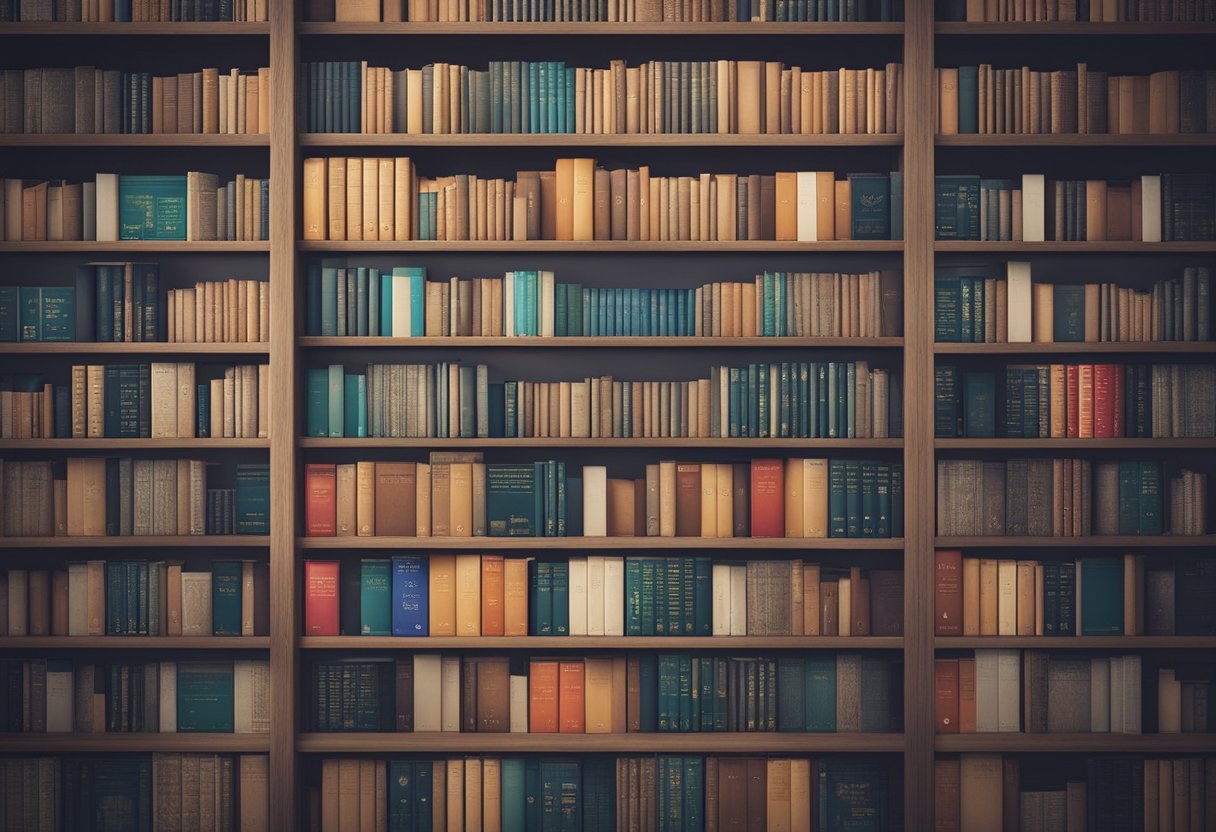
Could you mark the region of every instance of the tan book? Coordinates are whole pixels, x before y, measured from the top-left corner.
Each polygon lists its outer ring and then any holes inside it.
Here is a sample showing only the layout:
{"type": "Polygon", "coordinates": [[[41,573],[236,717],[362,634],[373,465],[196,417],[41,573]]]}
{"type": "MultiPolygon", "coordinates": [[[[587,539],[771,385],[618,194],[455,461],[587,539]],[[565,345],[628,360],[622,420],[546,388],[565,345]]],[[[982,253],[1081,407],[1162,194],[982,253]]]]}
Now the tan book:
{"type": "Polygon", "coordinates": [[[764,63],[760,61],[741,61],[736,62],[737,132],[741,134],[761,134],[765,124],[764,110],[765,98],[763,87],[764,71],[764,63]]]}
{"type": "MultiPolygon", "coordinates": [[[[105,593],[106,587],[105,562],[98,560],[88,561],[86,567],[87,578],[86,613],[86,635],[105,635],[105,593]]],[[[181,599],[180,582],[180,566],[177,573],[178,581],[176,593],[179,613],[175,633],[172,629],[172,619],[170,619],[170,635],[181,635],[180,610],[181,599]]],[[[171,601],[174,587],[171,582],[169,588],[171,601]]]]}
{"type": "Polygon", "coordinates": [[[455,558],[455,627],[457,636],[472,637],[480,636],[482,632],[481,623],[482,608],[481,593],[481,556],[476,554],[457,554],[455,558]]]}
{"type": "Polygon", "coordinates": [[[334,19],[338,22],[381,22],[381,7],[380,0],[334,0],[334,19]]]}
{"type": "Polygon", "coordinates": [[[340,157],[334,157],[327,160],[327,199],[328,239],[340,241],[347,240],[347,159],[340,157]]]}
{"type": "Polygon", "coordinates": [[[456,555],[433,553],[429,559],[429,636],[456,636],[456,555]]]}
{"type": "Polygon", "coordinates": [[[994,559],[982,558],[980,562],[979,569],[979,635],[997,635],[999,631],[999,570],[998,561],[994,559]]]}
{"type": "Polygon", "coordinates": [[[356,532],[358,503],[356,464],[352,463],[336,464],[336,536],[354,536],[356,532]]]}
{"type": "Polygon", "coordinates": [[[1037,282],[1032,284],[1032,290],[1033,294],[1032,303],[1033,341],[1037,343],[1054,343],[1054,284],[1037,282]]]}
{"type": "Polygon", "coordinates": [[[1035,636],[1036,618],[1035,561],[1022,560],[1017,562],[1017,584],[1016,591],[1017,607],[1016,634],[1022,636],[1035,636]]]}
{"type": "Polygon", "coordinates": [[[997,830],[1002,828],[1003,819],[1003,769],[1001,756],[997,754],[961,754],[960,759],[960,808],[961,830],[997,830]]]}
{"type": "Polygon", "coordinates": [[[945,67],[937,69],[938,79],[938,134],[957,134],[959,130],[959,92],[958,88],[959,76],[958,68],[945,67]]]}
{"type": "Polygon", "coordinates": [[[303,163],[303,232],[305,240],[324,240],[329,228],[326,217],[326,160],[322,158],[306,158],[303,163]]]}
{"type": "Polygon", "coordinates": [[[635,505],[636,501],[635,482],[629,479],[607,479],[607,535],[612,536],[632,536],[635,531],[635,505]]]}
{"type": "MultiPolygon", "coordinates": [[[[552,179],[552,203],[555,207],[553,218],[554,225],[552,239],[574,241],[574,185],[575,159],[557,159],[554,175],[552,179]]],[[[542,209],[542,225],[548,225],[544,218],[546,207],[550,202],[550,194],[546,193],[546,172],[542,172],[540,177],[542,193],[541,203],[542,209]]],[[[544,238],[550,238],[548,233],[542,232],[544,238]]]]}
{"type": "Polygon", "coordinates": [[[834,182],[835,201],[834,240],[852,240],[851,205],[851,184],[849,180],[845,179],[834,182]]]}
{"type": "Polygon", "coordinates": [[[449,479],[450,495],[449,513],[450,521],[450,535],[454,537],[472,537],[473,521],[473,475],[471,463],[451,463],[449,479]]]}
{"type": "Polygon", "coordinates": [[[67,535],[72,536],[104,536],[106,532],[105,512],[106,500],[106,462],[104,458],[82,458],[72,457],[67,460],[67,535]]]}

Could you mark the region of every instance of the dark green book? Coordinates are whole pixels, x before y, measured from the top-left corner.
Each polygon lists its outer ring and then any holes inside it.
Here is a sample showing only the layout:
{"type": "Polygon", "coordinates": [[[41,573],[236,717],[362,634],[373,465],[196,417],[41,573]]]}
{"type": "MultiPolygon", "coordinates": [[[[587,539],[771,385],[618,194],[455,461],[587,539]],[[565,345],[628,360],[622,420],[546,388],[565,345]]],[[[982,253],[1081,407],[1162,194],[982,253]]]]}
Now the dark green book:
{"type": "Polygon", "coordinates": [[[712,582],[712,559],[708,557],[698,557],[693,560],[694,578],[694,591],[695,597],[693,634],[699,636],[712,636],[712,595],[713,591],[712,582]]]}
{"type": "Polygon", "coordinates": [[[1139,535],[1160,535],[1165,533],[1163,511],[1162,476],[1160,463],[1155,461],[1141,461],[1139,465],[1139,508],[1138,517],[1139,535]]]}
{"type": "Polygon", "coordinates": [[[1085,334],[1085,288],[1081,285],[1058,284],[1054,288],[1053,313],[1053,322],[1054,340],[1058,342],[1083,342],[1085,334]]]}
{"type": "Polygon", "coordinates": [[[76,340],[76,291],[74,287],[47,287],[40,290],[40,340],[46,342],[70,342],[76,340]]]}
{"type": "Polygon", "coordinates": [[[106,758],[84,758],[73,760],[76,777],[71,776],[71,769],[65,766],[65,782],[73,791],[73,797],[63,799],[64,806],[76,804],[65,819],[67,823],[64,828],[98,830],[128,830],[132,832],[151,832],[153,828],[152,813],[152,763],[148,755],[106,758]]]}
{"type": "Polygon", "coordinates": [[[392,563],[391,559],[365,559],[360,562],[361,587],[360,600],[360,625],[359,634],[364,635],[392,635],[391,623],[392,563]]]}
{"type": "Polygon", "coordinates": [[[860,491],[861,495],[860,536],[868,538],[877,537],[876,528],[879,509],[878,504],[878,463],[870,461],[859,462],[860,470],[860,491]]]}
{"type": "Polygon", "coordinates": [[[215,561],[212,566],[212,628],[214,636],[240,636],[242,632],[242,561],[215,561]]]}
{"type": "Polygon", "coordinates": [[[847,174],[850,185],[852,240],[889,240],[891,236],[890,180],[886,174],[847,174]]]}
{"type": "Polygon", "coordinates": [[[231,662],[198,662],[178,661],[177,666],[177,730],[182,733],[199,732],[233,733],[233,666],[231,662]]]}
{"type": "Polygon", "coordinates": [[[938,438],[956,438],[959,434],[960,397],[959,392],[959,367],[952,365],[939,365],[934,368],[934,396],[935,400],[934,419],[934,435],[938,438]]]}
{"type": "Polygon", "coordinates": [[[581,828],[581,778],[579,762],[573,761],[540,760],[541,799],[541,824],[539,828],[549,832],[579,832],[581,828]]]}
{"type": "Polygon", "coordinates": [[[269,467],[268,463],[241,463],[236,466],[235,508],[236,512],[236,534],[263,535],[269,534],[270,524],[269,488],[270,484],[269,467]]]}
{"type": "Polygon", "coordinates": [[[1140,465],[1135,461],[1119,461],[1118,508],[1118,534],[1123,535],[1135,535],[1140,533],[1140,465]]]}
{"type": "Polygon", "coordinates": [[[963,414],[964,436],[969,437],[990,438],[995,436],[996,407],[995,398],[995,376],[990,372],[969,372],[963,374],[963,414]]]}
{"type": "Polygon", "coordinates": [[[889,829],[888,784],[888,772],[882,764],[876,762],[833,759],[820,762],[817,800],[818,812],[818,829],[847,830],[851,832],[885,832],[889,829]]]}
{"type": "Polygon", "coordinates": [[[802,732],[806,730],[806,709],[805,694],[806,672],[804,658],[781,656],[777,661],[778,684],[777,697],[777,729],[782,732],[802,732]]]}
{"type": "Polygon", "coordinates": [[[530,635],[554,636],[553,623],[552,576],[552,564],[544,561],[533,561],[531,567],[532,573],[530,577],[530,635]]]}
{"type": "Polygon", "coordinates": [[[361,603],[362,599],[362,570],[361,561],[346,559],[340,561],[339,574],[339,621],[340,635],[353,636],[360,634],[362,623],[361,603]]]}
{"type": "Polygon", "coordinates": [[[569,636],[569,566],[566,561],[551,563],[552,616],[553,636],[569,636]]]}
{"type": "Polygon", "coordinates": [[[489,535],[494,537],[513,536],[538,536],[540,527],[537,512],[537,487],[535,470],[532,464],[491,464],[486,465],[486,515],[489,535]]]}
{"type": "Polygon", "coordinates": [[[843,463],[845,472],[844,477],[846,516],[846,537],[851,538],[861,537],[861,464],[854,460],[848,460],[843,463]]]}
{"type": "Polygon", "coordinates": [[[805,659],[804,709],[805,730],[809,732],[836,732],[836,661],[833,655],[824,656],[817,655],[805,659]]]}
{"type": "Polygon", "coordinates": [[[846,479],[845,470],[846,463],[841,460],[829,460],[829,537],[848,537],[848,521],[845,483],[846,479]]]}
{"type": "Polygon", "coordinates": [[[642,558],[625,558],[625,635],[630,636],[638,636],[643,635],[642,622],[642,558]]]}
{"type": "Polygon", "coordinates": [[[1123,635],[1124,631],[1124,565],[1122,557],[1088,557],[1080,559],[1081,581],[1081,609],[1080,636],[1123,635]]]}
{"type": "Polygon", "coordinates": [[[678,730],[679,714],[679,656],[675,654],[660,654],[658,658],[657,677],[657,732],[672,732],[678,730]]]}
{"type": "Polygon", "coordinates": [[[958,132],[962,134],[973,134],[978,133],[978,66],[959,66],[958,71],[958,132]]]}

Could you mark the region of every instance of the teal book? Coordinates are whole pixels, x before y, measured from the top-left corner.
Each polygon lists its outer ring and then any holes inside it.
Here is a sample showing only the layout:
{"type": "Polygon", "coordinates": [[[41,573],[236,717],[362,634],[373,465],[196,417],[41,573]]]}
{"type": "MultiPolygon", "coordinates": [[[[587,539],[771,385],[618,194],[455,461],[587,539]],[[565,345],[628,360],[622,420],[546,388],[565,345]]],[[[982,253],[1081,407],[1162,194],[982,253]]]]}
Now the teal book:
{"type": "Polygon", "coordinates": [[[835,657],[831,655],[824,656],[816,655],[807,657],[805,661],[804,707],[805,711],[805,731],[810,732],[836,732],[836,696],[837,690],[835,657]]]}
{"type": "Polygon", "coordinates": [[[891,236],[891,193],[889,177],[885,174],[849,174],[851,207],[852,238],[856,240],[889,240],[891,236]]]}
{"type": "Polygon", "coordinates": [[[656,609],[658,565],[655,558],[641,558],[639,567],[640,597],[639,601],[640,635],[647,636],[653,636],[657,634],[656,609]]]}
{"type": "Polygon", "coordinates": [[[19,320],[20,340],[34,342],[42,340],[41,290],[37,287],[24,286],[20,288],[19,320]]]}
{"type": "Polygon", "coordinates": [[[639,707],[639,719],[641,731],[653,733],[659,730],[658,715],[659,711],[658,692],[658,657],[652,653],[643,653],[639,658],[640,702],[639,707]]]}
{"type": "Polygon", "coordinates": [[[196,435],[201,438],[207,438],[211,436],[210,416],[211,412],[210,401],[210,384],[199,384],[196,388],[196,400],[197,404],[196,419],[196,435]]]}
{"type": "MultiPolygon", "coordinates": [[[[391,276],[398,288],[403,288],[408,292],[409,300],[410,318],[408,322],[409,329],[408,333],[392,333],[418,337],[425,334],[425,294],[426,270],[422,267],[394,267],[391,276]],[[399,278],[404,278],[404,287],[399,278]]],[[[381,333],[392,332],[383,328],[383,317],[386,310],[382,309],[381,317],[382,325],[381,333]]],[[[391,304],[388,309],[391,324],[391,304]]]]}
{"type": "Polygon", "coordinates": [[[566,561],[551,563],[552,614],[553,630],[552,635],[559,636],[569,636],[569,567],[566,561]]]}
{"type": "Polygon", "coordinates": [[[878,762],[833,759],[820,762],[817,800],[818,812],[818,829],[845,830],[852,832],[884,832],[889,829],[888,778],[886,769],[878,762]]]}
{"type": "Polygon", "coordinates": [[[625,559],[625,636],[638,636],[643,635],[642,596],[642,572],[643,566],[642,559],[630,557],[625,559]]]}
{"type": "Polygon", "coordinates": [[[236,467],[235,510],[236,515],[235,534],[265,535],[269,533],[270,526],[269,469],[268,463],[240,463],[236,467]]]}
{"type": "Polygon", "coordinates": [[[46,342],[71,342],[76,340],[76,287],[47,287],[40,290],[41,336],[40,340],[46,342]]]}
{"type": "Polygon", "coordinates": [[[388,764],[388,832],[412,832],[416,829],[414,817],[417,789],[415,770],[418,765],[430,765],[429,760],[418,763],[402,760],[390,760],[388,764]]]}
{"type": "Polygon", "coordinates": [[[153,832],[152,810],[153,792],[151,759],[144,755],[118,758],[69,758],[64,760],[64,783],[75,792],[76,799],[64,799],[64,828],[80,830],[121,830],[132,832],[153,832]]]}
{"type": "Polygon", "coordinates": [[[683,781],[684,831],[700,830],[705,828],[704,805],[704,765],[703,758],[694,756],[684,756],[683,761],[684,774],[683,781]]]}
{"type": "Polygon", "coordinates": [[[344,435],[350,437],[364,438],[368,437],[367,412],[367,377],[363,375],[352,375],[344,375],[344,389],[343,404],[344,412],[343,423],[344,435]]]}
{"type": "Polygon", "coordinates": [[[902,171],[893,171],[889,173],[890,191],[890,240],[902,240],[904,236],[904,175],[902,171]]]}
{"type": "Polygon", "coordinates": [[[185,733],[200,732],[233,733],[233,666],[231,662],[198,662],[178,661],[177,666],[177,708],[178,732],[185,733]]]}
{"type": "Polygon", "coordinates": [[[1083,342],[1085,338],[1085,288],[1081,285],[1058,284],[1054,287],[1053,322],[1054,340],[1058,342],[1083,342]]]}
{"type": "Polygon", "coordinates": [[[413,832],[433,832],[433,785],[434,777],[432,764],[428,759],[415,762],[415,782],[414,821],[413,832]]]}
{"type": "Polygon", "coordinates": [[[1118,501],[1118,534],[1123,535],[1135,535],[1140,533],[1140,467],[1138,462],[1124,460],[1119,462],[1118,501]]]}
{"type": "Polygon", "coordinates": [[[338,267],[322,264],[320,271],[319,304],[319,335],[331,337],[338,335],[338,267]]]}
{"type": "Polygon", "coordinates": [[[504,757],[501,762],[501,832],[527,832],[527,817],[526,813],[527,801],[524,758],[519,757],[504,757]]]}
{"type": "Polygon", "coordinates": [[[879,461],[876,465],[876,479],[875,486],[878,509],[874,536],[880,538],[892,538],[892,509],[891,464],[879,461]]]}
{"type": "Polygon", "coordinates": [[[212,628],[214,636],[240,636],[242,632],[242,561],[214,561],[212,568],[212,628]]]}
{"type": "Polygon", "coordinates": [[[854,460],[844,461],[845,477],[846,537],[853,538],[860,537],[861,519],[861,464],[854,460]]]}
{"type": "Polygon", "coordinates": [[[532,464],[486,464],[486,516],[489,535],[493,537],[522,536],[535,536],[539,534],[539,523],[535,472],[532,464]]]}
{"type": "Polygon", "coordinates": [[[530,604],[530,635],[554,636],[553,622],[552,563],[533,560],[530,587],[531,593],[530,604]]]}
{"type": "Polygon", "coordinates": [[[658,658],[657,673],[657,732],[670,732],[678,730],[679,665],[679,656],[674,654],[660,654],[658,658]]]}
{"type": "Polygon", "coordinates": [[[344,418],[345,412],[343,404],[344,388],[344,369],[342,364],[333,364],[328,367],[327,399],[329,436],[333,438],[340,438],[344,436],[344,418]]]}
{"type": "Polygon", "coordinates": [[[19,340],[20,302],[20,293],[18,287],[10,286],[0,286],[0,342],[15,342],[19,340]]]}
{"type": "Polygon", "coordinates": [[[777,660],[778,685],[777,696],[777,727],[780,732],[804,732],[806,728],[806,705],[805,700],[806,678],[805,660],[799,657],[781,656],[777,660]]]}
{"type": "Polygon", "coordinates": [[[1087,557],[1080,560],[1081,622],[1080,636],[1124,635],[1124,565],[1122,557],[1087,557]]]}
{"type": "Polygon", "coordinates": [[[696,557],[694,561],[694,592],[695,596],[694,615],[694,635],[701,636],[712,636],[712,560],[708,557],[696,557]]]}
{"type": "Polygon", "coordinates": [[[864,461],[859,463],[860,469],[861,513],[860,536],[870,538],[878,536],[876,530],[879,509],[878,502],[878,462],[864,461]]]}
{"type": "Polygon", "coordinates": [[[1139,513],[1138,522],[1140,535],[1160,535],[1165,533],[1163,513],[1162,475],[1160,463],[1155,461],[1141,461],[1139,465],[1139,513]]]}
{"type": "Polygon", "coordinates": [[[526,758],[524,768],[526,829],[531,830],[542,830],[543,792],[542,794],[540,760],[535,758],[526,758]]]}
{"type": "Polygon", "coordinates": [[[324,368],[309,368],[307,372],[306,409],[306,429],[308,437],[329,437],[329,370],[324,368]]]}
{"type": "Polygon", "coordinates": [[[320,263],[308,263],[306,278],[306,331],[306,335],[319,337],[322,333],[322,320],[321,301],[322,289],[321,268],[320,263]]]}
{"type": "Polygon", "coordinates": [[[969,437],[991,438],[995,436],[996,407],[995,396],[995,375],[988,372],[968,372],[963,374],[963,414],[964,436],[969,437]]]}
{"type": "Polygon", "coordinates": [[[119,178],[120,240],[186,240],[187,198],[187,176],[124,175],[119,178]]]}
{"type": "Polygon", "coordinates": [[[846,491],[846,462],[841,460],[829,460],[829,537],[848,537],[848,521],[846,491]]]}
{"type": "Polygon", "coordinates": [[[392,562],[388,559],[362,559],[360,569],[361,580],[360,603],[360,635],[392,635],[391,617],[392,609],[392,562]]]}
{"type": "Polygon", "coordinates": [[[581,779],[580,766],[577,761],[563,761],[543,759],[540,763],[540,777],[542,793],[541,815],[542,819],[540,828],[546,832],[580,832],[582,815],[581,802],[581,779]]]}

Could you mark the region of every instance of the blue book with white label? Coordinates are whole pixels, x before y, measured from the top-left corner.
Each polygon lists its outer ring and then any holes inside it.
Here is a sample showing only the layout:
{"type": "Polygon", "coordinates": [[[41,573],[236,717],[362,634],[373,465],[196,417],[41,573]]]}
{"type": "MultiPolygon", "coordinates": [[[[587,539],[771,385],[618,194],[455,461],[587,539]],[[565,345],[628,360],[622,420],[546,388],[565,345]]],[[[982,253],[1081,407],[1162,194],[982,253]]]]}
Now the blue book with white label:
{"type": "Polygon", "coordinates": [[[392,565],[392,635],[397,636],[427,636],[429,617],[429,576],[425,559],[416,557],[394,557],[392,565]]]}

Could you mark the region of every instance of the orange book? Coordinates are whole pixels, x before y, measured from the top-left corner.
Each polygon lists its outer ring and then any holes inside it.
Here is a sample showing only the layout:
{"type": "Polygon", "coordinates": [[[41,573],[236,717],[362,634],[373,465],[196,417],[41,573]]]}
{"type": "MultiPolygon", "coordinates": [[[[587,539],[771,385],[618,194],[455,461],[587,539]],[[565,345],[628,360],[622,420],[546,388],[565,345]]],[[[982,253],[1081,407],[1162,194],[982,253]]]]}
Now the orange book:
{"type": "Polygon", "coordinates": [[[456,636],[456,555],[435,553],[429,557],[429,636],[456,636]]]}
{"type": "Polygon", "coordinates": [[[835,240],[851,240],[852,227],[851,222],[851,182],[847,179],[835,181],[835,240]]]}
{"type": "Polygon", "coordinates": [[[305,475],[305,527],[307,536],[336,536],[337,501],[336,478],[336,464],[306,464],[305,475]]]}
{"type": "MultiPolygon", "coordinates": [[[[574,241],[574,159],[557,159],[556,164],[554,189],[556,210],[555,219],[555,240],[574,241]]],[[[542,197],[542,208],[547,200],[542,197]]]]}
{"type": "Polygon", "coordinates": [[[558,661],[531,661],[529,672],[529,733],[558,733],[558,661]]]}
{"type": "Polygon", "coordinates": [[[503,561],[504,600],[503,605],[504,630],[503,634],[507,636],[528,636],[528,558],[510,558],[503,561]]]}
{"type": "MultiPolygon", "coordinates": [[[[605,734],[613,732],[614,712],[613,667],[614,658],[609,657],[585,658],[585,733],[605,734]]],[[[563,730],[565,730],[565,723],[563,718],[563,730]]]]}
{"type": "Polygon", "coordinates": [[[579,661],[563,661],[558,664],[558,721],[560,733],[585,733],[585,670],[583,662],[579,661]]]}
{"type": "Polygon", "coordinates": [[[504,558],[500,555],[481,555],[481,635],[486,636],[501,636],[505,634],[505,622],[504,613],[505,591],[504,558]]]}
{"type": "Polygon", "coordinates": [[[779,241],[795,241],[797,237],[797,217],[796,213],[797,197],[797,174],[792,172],[777,172],[775,180],[776,198],[775,221],[776,227],[775,238],[779,241]]]}
{"type": "Polygon", "coordinates": [[[595,239],[594,230],[594,209],[595,205],[594,194],[595,160],[590,158],[577,158],[572,160],[573,168],[573,176],[571,194],[572,239],[578,241],[589,241],[595,239]]]}
{"type": "Polygon", "coordinates": [[[455,558],[455,635],[466,637],[481,636],[481,557],[476,554],[457,554],[455,558]]]}

